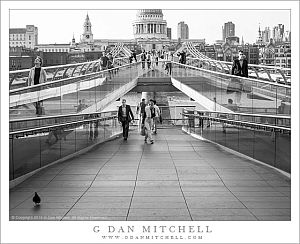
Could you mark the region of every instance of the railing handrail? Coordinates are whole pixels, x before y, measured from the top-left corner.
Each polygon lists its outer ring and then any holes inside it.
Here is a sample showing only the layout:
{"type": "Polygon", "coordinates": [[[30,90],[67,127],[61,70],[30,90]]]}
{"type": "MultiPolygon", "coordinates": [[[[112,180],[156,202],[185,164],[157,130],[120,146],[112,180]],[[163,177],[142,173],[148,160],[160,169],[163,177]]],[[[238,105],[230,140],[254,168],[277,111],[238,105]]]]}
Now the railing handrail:
{"type": "Polygon", "coordinates": [[[182,115],[186,116],[187,117],[191,116],[193,117],[202,118],[204,117],[213,120],[224,121],[233,123],[237,123],[251,126],[264,127],[268,128],[281,130],[285,130],[290,132],[291,130],[291,128],[289,127],[283,127],[275,125],[269,124],[256,123],[254,122],[239,120],[234,120],[225,118],[213,117],[206,115],[201,115],[193,114],[183,113],[182,115]]]}
{"type": "MultiPolygon", "coordinates": [[[[174,61],[169,61],[175,64],[183,66],[188,68],[192,68],[200,71],[204,71],[212,73],[220,74],[224,76],[226,76],[230,78],[238,78],[238,79],[250,81],[255,82],[262,83],[270,85],[282,87],[291,89],[291,86],[282,84],[276,82],[272,82],[263,80],[253,79],[253,78],[237,76],[220,72],[209,70],[206,69],[193,66],[179,63],[174,61]]],[[[173,77],[173,74],[172,75],[173,77]]]]}
{"type": "Polygon", "coordinates": [[[73,77],[69,77],[57,80],[45,82],[37,85],[32,86],[28,86],[15,89],[9,91],[10,95],[12,93],[19,92],[19,91],[32,89],[50,85],[64,81],[65,81],[82,77],[86,78],[85,77],[97,75],[101,73],[106,73],[106,72],[111,70],[118,69],[128,66],[132,65],[134,64],[126,64],[121,66],[115,67],[110,69],[102,70],[92,73],[82,75],[73,77]]]}
{"type": "Polygon", "coordinates": [[[86,122],[90,122],[98,120],[104,120],[108,119],[117,118],[117,115],[111,115],[106,117],[90,118],[85,118],[87,119],[73,121],[56,124],[47,125],[39,127],[31,128],[20,130],[11,131],[10,130],[9,135],[11,135],[26,133],[35,131],[39,131],[54,128],[60,127],[73,125],[76,124],[80,124],[86,122]]]}
{"type": "MultiPolygon", "coordinates": [[[[252,67],[253,65],[253,67],[264,68],[273,69],[286,70],[291,71],[291,68],[286,68],[275,66],[270,66],[254,64],[248,64],[248,67],[252,67]]],[[[208,59],[193,57],[187,57],[187,59],[193,59],[203,61],[201,60],[206,61],[217,62],[221,63],[228,64],[232,65],[232,62],[224,61],[220,60],[210,59],[206,58],[208,59]]]]}
{"type": "MultiPolygon", "coordinates": [[[[86,113],[78,113],[59,115],[45,116],[37,117],[33,117],[16,119],[12,119],[8,122],[24,122],[37,120],[62,118],[66,118],[76,116],[91,116],[108,113],[114,113],[118,111],[116,110],[111,110],[109,111],[92,112],[86,113]]],[[[159,106],[159,108],[163,108],[184,107],[194,107],[197,105],[174,105],[172,106],[159,106]]],[[[131,107],[136,107],[139,105],[131,105],[131,107]]],[[[118,107],[120,106],[115,106],[118,107]]]]}
{"type": "Polygon", "coordinates": [[[221,114],[238,115],[244,116],[257,117],[265,117],[279,119],[291,119],[291,116],[272,115],[260,114],[254,114],[244,113],[228,112],[219,111],[203,110],[186,110],[189,111],[193,111],[203,113],[216,113],[221,114]]]}
{"type": "Polygon", "coordinates": [[[10,120],[9,123],[16,122],[25,122],[39,120],[53,119],[62,118],[66,118],[76,116],[93,116],[101,114],[110,113],[118,112],[115,110],[111,110],[113,111],[98,112],[80,113],[69,114],[59,115],[46,116],[36,117],[25,118],[15,119],[10,120]]]}
{"type": "MultiPolygon", "coordinates": [[[[88,62],[77,63],[61,65],[53,66],[47,66],[42,68],[46,71],[50,69],[54,69],[66,67],[67,69],[67,67],[83,65],[91,63],[99,62],[102,59],[96,59],[98,60],[86,61],[88,62]]],[[[27,69],[25,69],[19,70],[9,71],[9,74],[22,73],[29,72],[31,68],[27,69]]],[[[129,58],[127,57],[121,57],[117,58],[114,58],[114,60],[127,59],[129,58]]]]}

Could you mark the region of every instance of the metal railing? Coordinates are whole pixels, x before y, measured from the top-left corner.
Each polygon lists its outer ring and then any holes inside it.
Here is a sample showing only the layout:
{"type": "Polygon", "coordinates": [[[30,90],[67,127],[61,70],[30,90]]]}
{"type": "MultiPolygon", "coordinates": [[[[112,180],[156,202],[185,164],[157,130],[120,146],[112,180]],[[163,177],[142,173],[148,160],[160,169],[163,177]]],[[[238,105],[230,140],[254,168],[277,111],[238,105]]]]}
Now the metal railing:
{"type": "MultiPolygon", "coordinates": [[[[273,66],[268,66],[249,64],[248,67],[248,74],[249,78],[253,78],[255,79],[269,81],[275,83],[283,84],[287,85],[291,85],[291,68],[284,68],[273,66]]],[[[187,64],[190,65],[203,68],[205,69],[217,71],[223,73],[231,74],[232,62],[218,61],[219,60],[193,58],[187,57],[187,64]]]]}
{"type": "MultiPolygon", "coordinates": [[[[42,67],[46,72],[47,78],[47,82],[49,82],[63,79],[68,78],[80,76],[86,74],[90,74],[98,72],[104,69],[103,68],[100,63],[100,60],[101,59],[87,62],[71,64],[61,65],[56,66],[42,67]]],[[[23,70],[9,71],[9,79],[10,89],[14,89],[27,86],[28,84],[28,77],[30,69],[25,69],[23,70]]],[[[128,58],[114,58],[114,66],[116,67],[124,65],[129,63],[128,58]]]]}
{"type": "MultiPolygon", "coordinates": [[[[205,69],[182,64],[176,62],[172,62],[172,77],[177,80],[200,93],[214,103],[222,106],[232,111],[237,111],[241,108],[248,113],[256,113],[259,111],[265,113],[262,109],[267,108],[266,114],[267,113],[282,114],[291,115],[291,86],[263,80],[259,80],[251,78],[247,78],[205,69]]],[[[209,110],[215,110],[212,106],[209,110]]]]}
{"type": "MultiPolygon", "coordinates": [[[[192,42],[186,42],[174,53],[175,57],[177,53],[183,51],[181,50],[187,49],[185,50],[193,56],[191,57],[187,57],[186,64],[207,69],[229,74],[231,74],[232,62],[221,61],[212,59],[208,57],[195,48],[192,42]]],[[[248,64],[248,73],[249,77],[254,78],[260,80],[264,80],[277,83],[289,85],[291,84],[291,68],[285,68],[273,66],[256,65],[252,64],[248,64]]]]}
{"type": "Polygon", "coordinates": [[[291,167],[291,118],[286,116],[276,116],[236,113],[228,113],[213,111],[184,111],[182,115],[185,119],[186,124],[182,127],[187,131],[199,135],[208,140],[212,141],[243,154],[284,171],[290,173],[291,167]]]}
{"type": "MultiPolygon", "coordinates": [[[[14,179],[43,167],[67,156],[76,153],[81,150],[106,140],[120,133],[122,129],[118,122],[117,111],[113,111],[77,114],[71,114],[55,116],[50,116],[35,118],[20,119],[10,120],[10,180],[14,179]]],[[[187,105],[188,106],[160,106],[163,119],[162,123],[157,125],[159,129],[165,126],[181,126],[185,123],[182,119],[182,109],[191,109],[196,107],[187,105]]],[[[136,112],[135,106],[131,106],[136,118],[131,126],[135,129],[139,128],[141,118],[136,112]]]]}
{"type": "Polygon", "coordinates": [[[117,120],[117,116],[115,112],[108,112],[106,113],[97,113],[81,115],[69,115],[56,117],[50,117],[42,119],[33,119],[27,120],[27,128],[23,127],[19,128],[21,121],[16,121],[10,122],[10,126],[11,130],[9,143],[10,157],[10,181],[31,172],[39,169],[67,156],[71,155],[91,146],[104,141],[120,133],[121,128],[117,120]]]}
{"type": "MultiPolygon", "coordinates": [[[[10,118],[27,117],[36,117],[36,103],[41,101],[45,112],[40,115],[55,115],[80,112],[84,108],[94,106],[115,91],[129,84],[137,78],[139,73],[138,63],[133,64],[128,64],[107,70],[97,72],[90,74],[86,74],[76,77],[72,77],[45,83],[33,86],[16,89],[10,91],[10,118]]],[[[94,112],[97,111],[95,106],[94,112]]]]}

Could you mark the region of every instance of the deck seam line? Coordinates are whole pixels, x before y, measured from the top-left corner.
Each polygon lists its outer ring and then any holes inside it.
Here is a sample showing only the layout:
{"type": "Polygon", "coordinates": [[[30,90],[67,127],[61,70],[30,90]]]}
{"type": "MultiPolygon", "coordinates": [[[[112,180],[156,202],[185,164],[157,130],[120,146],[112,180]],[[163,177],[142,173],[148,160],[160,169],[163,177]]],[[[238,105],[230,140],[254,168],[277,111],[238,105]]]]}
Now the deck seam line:
{"type": "MultiPolygon", "coordinates": [[[[41,191],[45,188],[53,181],[55,177],[67,167],[69,167],[67,166],[71,163],[66,163],[68,164],[59,171],[57,172],[59,173],[54,174],[54,177],[44,186],[36,189],[39,189],[35,191],[37,192],[41,191]]],[[[13,208],[9,209],[9,211],[15,209],[22,204],[28,200],[32,197],[33,197],[33,194],[30,195],[24,200],[17,205],[13,208]]],[[[32,178],[31,176],[30,178],[32,178]]]]}
{"type": "Polygon", "coordinates": [[[113,154],[100,168],[97,172],[97,173],[94,178],[90,184],[90,185],[82,194],[69,209],[64,215],[60,221],[62,221],[66,216],[73,208],[85,194],[91,187],[92,185],[95,181],[95,180],[104,166],[116,155],[119,150],[121,146],[121,144],[119,144],[119,146],[118,150],[116,150],[113,154]]]}
{"type": "Polygon", "coordinates": [[[140,166],[143,156],[145,148],[145,144],[144,142],[143,148],[142,155],[141,153],[140,159],[139,161],[137,170],[136,175],[135,183],[132,194],[129,205],[126,217],[126,221],[128,221],[128,219],[132,203],[136,187],[136,186],[138,179],[138,175],[140,166]]]}
{"type": "Polygon", "coordinates": [[[172,162],[174,166],[176,172],[177,178],[178,184],[179,182],[179,187],[181,192],[186,206],[190,217],[191,221],[193,221],[193,219],[189,208],[185,197],[184,193],[182,189],[181,183],[178,175],[178,171],[176,166],[174,162],[174,160],[171,153],[170,154],[170,149],[169,144],[167,138],[166,140],[168,147],[168,151],[172,160],[172,162]]]}
{"type": "MultiPolygon", "coordinates": [[[[222,178],[220,176],[217,170],[211,165],[209,161],[207,162],[209,166],[213,169],[220,179],[223,184],[230,193],[244,206],[253,217],[257,220],[259,220],[248,208],[234,193],[230,190],[224,182],[222,178]]],[[[192,143],[192,147],[193,147],[195,153],[200,156],[200,155],[195,149],[194,145],[192,143]]]]}

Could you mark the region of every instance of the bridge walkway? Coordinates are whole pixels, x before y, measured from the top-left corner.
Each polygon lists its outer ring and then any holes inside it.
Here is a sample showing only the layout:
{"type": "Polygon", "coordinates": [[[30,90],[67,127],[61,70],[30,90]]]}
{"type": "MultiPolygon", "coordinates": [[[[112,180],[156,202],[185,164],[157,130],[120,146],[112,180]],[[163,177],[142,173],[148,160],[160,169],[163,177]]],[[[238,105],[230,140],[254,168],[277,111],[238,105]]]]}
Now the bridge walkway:
{"type": "Polygon", "coordinates": [[[291,187],[290,180],[275,170],[230,153],[216,145],[209,142],[196,139],[177,128],[160,129],[153,145],[145,144],[142,136],[135,132],[131,132],[128,141],[118,138],[96,146],[92,151],[67,161],[46,168],[14,188],[10,190],[10,219],[14,220],[18,215],[18,220],[74,220],[172,220],[198,221],[211,220],[219,221],[226,220],[252,221],[263,220],[291,220],[291,187]],[[36,190],[43,200],[39,207],[33,207],[32,197],[36,190]]]}

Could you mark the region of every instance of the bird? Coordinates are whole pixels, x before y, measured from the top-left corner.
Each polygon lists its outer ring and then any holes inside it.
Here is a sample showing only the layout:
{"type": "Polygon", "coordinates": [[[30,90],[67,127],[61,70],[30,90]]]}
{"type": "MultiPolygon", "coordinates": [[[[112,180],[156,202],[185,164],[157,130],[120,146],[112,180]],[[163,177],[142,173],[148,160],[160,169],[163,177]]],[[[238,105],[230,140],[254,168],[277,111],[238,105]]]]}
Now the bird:
{"type": "Polygon", "coordinates": [[[35,194],[33,198],[33,202],[35,203],[35,207],[36,206],[40,205],[41,199],[37,193],[36,191],[35,194]]]}

